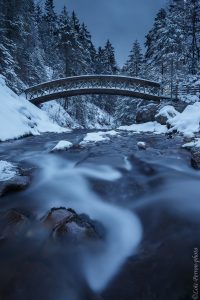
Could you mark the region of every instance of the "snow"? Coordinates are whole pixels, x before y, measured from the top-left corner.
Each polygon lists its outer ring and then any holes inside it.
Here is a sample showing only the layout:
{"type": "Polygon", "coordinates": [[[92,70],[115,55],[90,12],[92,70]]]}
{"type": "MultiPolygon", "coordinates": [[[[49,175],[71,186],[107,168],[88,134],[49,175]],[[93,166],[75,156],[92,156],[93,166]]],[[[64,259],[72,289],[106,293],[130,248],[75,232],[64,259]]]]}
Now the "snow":
{"type": "Polygon", "coordinates": [[[69,149],[74,146],[73,145],[71,142],[62,140],[58,142],[58,144],[50,151],[64,150],[69,149]]]}
{"type": "Polygon", "coordinates": [[[101,142],[110,141],[110,138],[107,136],[117,136],[118,134],[119,133],[113,130],[109,131],[103,132],[102,131],[96,132],[87,133],[83,140],[80,144],[80,145],[84,145],[90,143],[94,143],[101,142]]]}
{"type": "Polygon", "coordinates": [[[89,133],[85,136],[83,140],[80,144],[80,145],[84,145],[88,143],[95,143],[105,141],[109,141],[110,139],[111,138],[102,135],[101,132],[92,132],[94,133],[89,133]]]}
{"type": "Polygon", "coordinates": [[[185,144],[181,147],[185,148],[192,148],[193,147],[200,148],[200,138],[196,138],[195,140],[185,144]]]}
{"type": "Polygon", "coordinates": [[[200,102],[198,102],[188,105],[182,113],[177,112],[173,107],[169,105],[162,108],[158,114],[159,115],[164,116],[168,119],[168,123],[170,127],[169,129],[164,125],[162,125],[157,122],[149,122],[141,124],[135,124],[128,126],[122,126],[117,129],[121,130],[132,131],[136,133],[147,132],[151,132],[155,134],[170,133],[175,132],[179,133],[188,138],[194,137],[196,132],[197,134],[200,130],[200,102]]]}
{"type": "Polygon", "coordinates": [[[167,120],[169,120],[177,115],[179,115],[179,113],[174,107],[170,105],[167,105],[163,107],[155,117],[162,116],[167,118],[167,120]]]}
{"type": "Polygon", "coordinates": [[[89,100],[87,103],[87,97],[85,97],[85,102],[86,100],[85,107],[85,112],[84,123],[84,127],[88,129],[108,129],[113,127],[114,123],[114,118],[108,113],[104,110],[98,107],[94,104],[89,102],[89,100]]]}
{"type": "Polygon", "coordinates": [[[6,161],[0,160],[0,181],[6,181],[11,179],[17,174],[16,167],[12,164],[11,163],[6,161]]]}
{"type": "Polygon", "coordinates": [[[67,130],[58,126],[60,125],[52,123],[46,113],[41,110],[29,102],[22,96],[17,96],[11,89],[6,86],[3,76],[0,76],[0,137],[0,141],[5,141],[11,139],[18,138],[27,135],[38,135],[45,132],[55,132],[59,133],[67,130]]]}
{"type": "Polygon", "coordinates": [[[199,132],[200,127],[199,122],[200,124],[200,103],[198,102],[195,103],[187,106],[184,111],[173,118],[169,120],[171,127],[169,130],[169,132],[177,131],[177,132],[182,134],[186,137],[193,137],[195,133],[199,132]]]}
{"type": "Polygon", "coordinates": [[[192,103],[200,101],[199,100],[199,95],[191,95],[185,94],[187,95],[180,95],[181,102],[182,101],[183,101],[187,103],[192,103]]]}
{"type": "Polygon", "coordinates": [[[60,126],[69,127],[74,129],[76,128],[80,128],[80,125],[73,119],[70,116],[64,109],[61,104],[54,100],[43,104],[42,105],[41,107],[43,111],[44,110],[52,121],[54,123],[56,123],[60,125],[60,126]]]}
{"type": "Polygon", "coordinates": [[[162,134],[167,132],[167,127],[164,125],[162,125],[157,122],[149,122],[140,124],[135,124],[128,126],[121,126],[117,129],[127,131],[132,131],[136,133],[147,132],[151,132],[155,134],[162,134]]]}
{"type": "Polygon", "coordinates": [[[105,111],[101,109],[94,104],[90,103],[90,99],[89,98],[88,100],[86,96],[84,96],[84,101],[85,101],[83,109],[84,109],[84,116],[82,121],[79,120],[75,118],[76,113],[74,112],[74,108],[72,103],[68,105],[67,112],[60,103],[56,101],[52,101],[44,104],[42,105],[42,109],[46,111],[49,117],[52,121],[57,123],[61,126],[69,127],[74,129],[78,128],[97,129],[107,129],[114,126],[114,118],[109,114],[105,111]]]}

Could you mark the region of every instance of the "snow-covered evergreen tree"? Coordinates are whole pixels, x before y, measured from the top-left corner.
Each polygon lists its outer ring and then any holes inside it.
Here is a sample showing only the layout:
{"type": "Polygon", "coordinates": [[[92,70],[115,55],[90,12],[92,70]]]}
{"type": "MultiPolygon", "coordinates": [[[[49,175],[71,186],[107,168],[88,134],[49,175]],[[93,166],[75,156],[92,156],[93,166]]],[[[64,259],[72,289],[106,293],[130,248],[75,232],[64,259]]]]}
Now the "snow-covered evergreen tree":
{"type": "Polygon", "coordinates": [[[133,77],[142,77],[143,75],[143,70],[144,60],[142,52],[141,47],[138,41],[136,40],[134,43],[132,48],[128,59],[123,69],[123,72],[133,77]]]}

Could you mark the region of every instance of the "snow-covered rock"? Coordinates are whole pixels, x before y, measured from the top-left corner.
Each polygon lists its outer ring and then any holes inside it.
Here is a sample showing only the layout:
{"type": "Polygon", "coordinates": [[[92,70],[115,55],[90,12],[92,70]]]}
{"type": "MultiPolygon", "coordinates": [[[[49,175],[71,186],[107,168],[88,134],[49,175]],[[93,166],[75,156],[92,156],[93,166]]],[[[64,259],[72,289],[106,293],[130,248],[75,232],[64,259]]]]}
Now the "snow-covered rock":
{"type": "Polygon", "coordinates": [[[137,144],[138,148],[144,150],[148,147],[147,146],[145,142],[139,141],[137,144]]]}
{"type": "Polygon", "coordinates": [[[88,133],[87,134],[84,138],[82,142],[81,141],[80,145],[85,145],[89,143],[94,143],[101,142],[110,141],[110,138],[107,136],[116,136],[120,135],[114,130],[110,130],[112,131],[101,132],[103,131],[88,133]]]}
{"type": "Polygon", "coordinates": [[[162,134],[167,132],[167,127],[156,122],[146,122],[148,123],[139,124],[135,124],[128,126],[121,126],[117,129],[121,130],[130,131],[137,133],[146,132],[157,134],[162,134]]]}
{"type": "Polygon", "coordinates": [[[186,137],[193,137],[196,132],[197,134],[200,130],[200,103],[198,102],[195,103],[191,105],[188,105],[182,113],[178,114],[173,118],[171,118],[168,122],[171,126],[169,132],[171,132],[175,131],[182,134],[186,137]]]}
{"type": "Polygon", "coordinates": [[[174,107],[170,105],[167,105],[162,108],[161,109],[155,116],[155,120],[159,123],[163,125],[166,125],[168,121],[169,120],[178,115],[179,113],[174,107]]]}
{"type": "Polygon", "coordinates": [[[83,140],[80,144],[80,145],[84,145],[90,143],[95,143],[105,141],[110,141],[110,138],[102,135],[101,132],[92,132],[94,133],[89,133],[85,136],[83,140]]]}
{"type": "Polygon", "coordinates": [[[11,179],[17,174],[17,170],[15,166],[11,163],[6,161],[0,160],[0,181],[6,181],[11,179]]]}
{"type": "Polygon", "coordinates": [[[200,138],[195,138],[197,139],[193,139],[195,140],[184,144],[182,147],[185,148],[191,148],[195,147],[196,148],[200,148],[200,138]]]}
{"type": "Polygon", "coordinates": [[[59,141],[57,145],[50,151],[52,152],[57,151],[71,149],[69,148],[73,147],[73,143],[70,143],[72,142],[61,140],[63,141],[59,141]]]}
{"type": "Polygon", "coordinates": [[[63,132],[67,129],[62,128],[57,124],[50,121],[49,117],[41,110],[29,102],[22,96],[17,96],[11,89],[6,86],[4,78],[0,75],[0,141],[4,141],[7,140],[21,137],[27,135],[38,135],[45,132],[63,132]]]}

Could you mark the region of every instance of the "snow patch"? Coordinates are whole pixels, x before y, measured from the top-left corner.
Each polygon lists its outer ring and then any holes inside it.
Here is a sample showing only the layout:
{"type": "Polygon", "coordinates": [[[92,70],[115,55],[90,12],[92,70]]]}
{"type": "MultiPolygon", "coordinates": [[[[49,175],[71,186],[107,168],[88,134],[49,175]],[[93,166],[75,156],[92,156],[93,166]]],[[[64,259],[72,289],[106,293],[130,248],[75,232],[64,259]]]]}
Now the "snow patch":
{"type": "Polygon", "coordinates": [[[58,144],[50,151],[56,151],[69,149],[74,146],[73,145],[71,142],[62,140],[63,141],[59,141],[58,144]]]}
{"type": "Polygon", "coordinates": [[[127,131],[132,131],[136,133],[147,132],[157,134],[162,134],[167,132],[167,127],[164,125],[159,124],[158,122],[149,122],[140,124],[135,124],[128,126],[121,126],[117,129],[127,131]]]}
{"type": "Polygon", "coordinates": [[[81,141],[80,145],[84,145],[90,143],[94,143],[106,141],[110,141],[110,138],[107,136],[117,136],[118,134],[119,133],[113,130],[110,131],[102,132],[103,131],[88,133],[87,134],[84,138],[82,142],[81,141]]]}
{"type": "Polygon", "coordinates": [[[101,132],[92,132],[94,133],[89,133],[85,136],[83,140],[80,144],[80,145],[84,145],[88,143],[95,143],[105,141],[110,141],[110,138],[105,136],[102,136],[101,132]]]}
{"type": "Polygon", "coordinates": [[[6,181],[11,179],[17,174],[16,167],[12,164],[11,163],[6,161],[0,160],[0,181],[6,181]]]}

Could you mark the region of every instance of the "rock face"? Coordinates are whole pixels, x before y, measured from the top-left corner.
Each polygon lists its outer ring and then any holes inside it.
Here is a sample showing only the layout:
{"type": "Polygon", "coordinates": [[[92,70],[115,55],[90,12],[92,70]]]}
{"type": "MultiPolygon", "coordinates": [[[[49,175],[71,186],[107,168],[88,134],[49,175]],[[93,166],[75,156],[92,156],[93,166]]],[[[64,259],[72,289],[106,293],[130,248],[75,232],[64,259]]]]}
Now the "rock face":
{"type": "Polygon", "coordinates": [[[150,104],[143,105],[138,107],[136,114],[136,123],[142,123],[151,122],[155,121],[155,116],[157,112],[158,108],[158,105],[154,103],[148,103],[150,104]]]}

